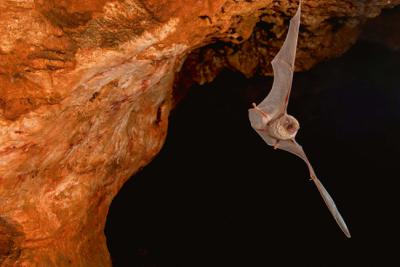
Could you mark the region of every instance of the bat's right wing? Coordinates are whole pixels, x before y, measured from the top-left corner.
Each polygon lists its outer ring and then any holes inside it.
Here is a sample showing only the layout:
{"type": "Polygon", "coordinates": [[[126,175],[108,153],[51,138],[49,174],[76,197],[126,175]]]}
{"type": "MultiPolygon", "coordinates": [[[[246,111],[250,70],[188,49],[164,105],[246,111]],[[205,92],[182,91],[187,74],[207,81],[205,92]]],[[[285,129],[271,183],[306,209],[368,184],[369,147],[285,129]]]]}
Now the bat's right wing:
{"type": "Polygon", "coordinates": [[[320,181],[317,177],[308,159],[301,146],[294,140],[281,140],[275,147],[289,152],[303,159],[306,163],[309,169],[310,175],[329,210],[337,223],[346,236],[349,238],[351,237],[350,233],[346,224],[338,210],[332,198],[320,181]]]}
{"type": "Polygon", "coordinates": [[[273,68],[274,78],[272,89],[268,95],[257,107],[269,114],[274,118],[282,113],[286,112],[292,84],[297,43],[300,23],[301,9],[301,0],[300,0],[298,9],[294,17],[291,19],[287,35],[282,47],[271,63],[273,68]]]}

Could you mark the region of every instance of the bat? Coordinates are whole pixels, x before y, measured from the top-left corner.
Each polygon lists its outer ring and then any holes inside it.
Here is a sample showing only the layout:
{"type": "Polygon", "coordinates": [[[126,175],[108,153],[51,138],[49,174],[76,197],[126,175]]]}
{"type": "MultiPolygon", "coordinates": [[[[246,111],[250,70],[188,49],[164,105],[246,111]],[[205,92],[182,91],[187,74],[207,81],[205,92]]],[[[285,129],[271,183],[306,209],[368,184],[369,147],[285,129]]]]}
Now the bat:
{"type": "Polygon", "coordinates": [[[271,91],[267,96],[259,105],[253,104],[253,108],[249,109],[249,119],[252,127],[268,145],[272,146],[276,149],[280,149],[291,153],[299,157],[307,164],[311,179],[315,184],[319,192],[328,208],[338,225],[349,239],[351,236],[347,226],[339,212],[332,198],[315,174],[314,170],[301,146],[296,142],[295,137],[300,127],[300,125],[296,118],[287,114],[287,107],[292,85],[298,35],[299,31],[301,11],[301,0],[300,1],[296,14],[292,17],[286,38],[280,50],[271,62],[273,70],[274,79],[271,91]]]}

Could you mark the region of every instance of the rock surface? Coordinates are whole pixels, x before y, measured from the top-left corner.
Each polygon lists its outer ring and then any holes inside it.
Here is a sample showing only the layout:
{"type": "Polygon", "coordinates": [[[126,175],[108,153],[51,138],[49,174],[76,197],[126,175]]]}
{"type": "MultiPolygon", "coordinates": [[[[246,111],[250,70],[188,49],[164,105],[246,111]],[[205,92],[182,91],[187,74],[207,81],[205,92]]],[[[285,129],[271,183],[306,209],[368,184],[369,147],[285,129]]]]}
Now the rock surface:
{"type": "MultiPolygon", "coordinates": [[[[103,232],[108,209],[112,199],[127,179],[150,161],[160,149],[166,136],[169,112],[182,93],[180,89],[194,82],[202,83],[210,81],[225,67],[234,68],[247,76],[270,73],[269,62],[282,44],[289,18],[297,8],[297,1],[254,1],[220,0],[212,1],[140,0],[110,1],[0,0],[0,266],[111,266],[111,261],[107,249],[103,232]],[[174,78],[179,71],[179,79],[174,78]]],[[[390,1],[373,0],[369,1],[304,0],[301,34],[296,69],[302,70],[308,69],[317,62],[341,54],[356,40],[360,27],[366,18],[377,16],[381,9],[399,4],[400,0],[390,1]]]]}

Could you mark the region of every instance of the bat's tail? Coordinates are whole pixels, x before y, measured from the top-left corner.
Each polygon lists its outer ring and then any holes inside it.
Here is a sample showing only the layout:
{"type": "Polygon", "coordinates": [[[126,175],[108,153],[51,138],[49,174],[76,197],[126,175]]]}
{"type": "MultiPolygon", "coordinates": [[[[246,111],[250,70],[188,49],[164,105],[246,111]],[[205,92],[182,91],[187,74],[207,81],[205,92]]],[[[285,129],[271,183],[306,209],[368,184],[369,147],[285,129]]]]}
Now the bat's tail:
{"type": "Polygon", "coordinates": [[[347,226],[344,220],[338,210],[332,198],[327,191],[320,181],[315,175],[312,179],[316,185],[316,186],[322,197],[329,210],[337,223],[346,236],[346,237],[351,238],[351,236],[347,226]]]}

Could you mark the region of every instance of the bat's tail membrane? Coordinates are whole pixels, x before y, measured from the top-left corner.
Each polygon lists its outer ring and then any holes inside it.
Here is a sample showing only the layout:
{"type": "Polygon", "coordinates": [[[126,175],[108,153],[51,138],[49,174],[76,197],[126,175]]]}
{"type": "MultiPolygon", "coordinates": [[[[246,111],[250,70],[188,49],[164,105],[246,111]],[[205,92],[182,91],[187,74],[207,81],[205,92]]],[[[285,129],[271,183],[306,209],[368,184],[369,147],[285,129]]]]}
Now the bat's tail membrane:
{"type": "Polygon", "coordinates": [[[351,236],[347,226],[344,220],[340,214],[332,198],[327,191],[318,178],[314,176],[312,179],[316,185],[316,186],[329,210],[337,223],[346,236],[346,237],[351,238],[351,236]]]}

